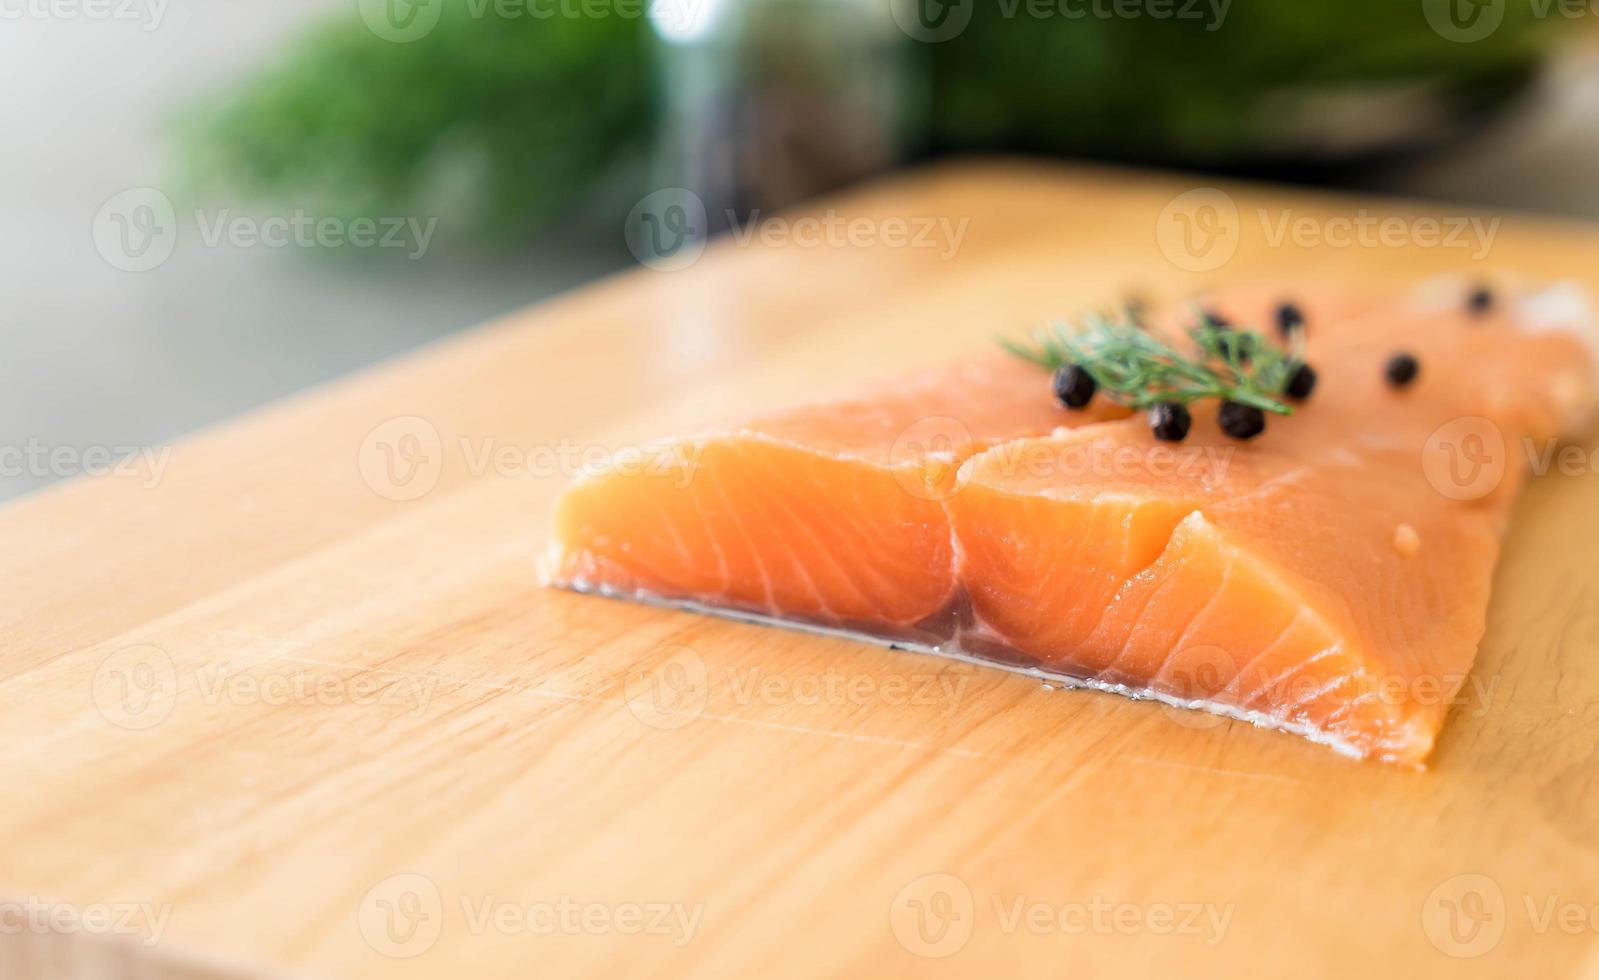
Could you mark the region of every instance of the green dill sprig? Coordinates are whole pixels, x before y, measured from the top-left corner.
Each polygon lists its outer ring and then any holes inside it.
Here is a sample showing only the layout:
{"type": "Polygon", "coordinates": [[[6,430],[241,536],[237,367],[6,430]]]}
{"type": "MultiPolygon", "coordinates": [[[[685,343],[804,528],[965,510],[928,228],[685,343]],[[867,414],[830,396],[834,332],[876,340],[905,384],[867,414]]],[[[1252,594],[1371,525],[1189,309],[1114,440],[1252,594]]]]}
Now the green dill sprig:
{"type": "Polygon", "coordinates": [[[1215,398],[1281,415],[1293,415],[1293,408],[1283,399],[1283,391],[1302,359],[1302,331],[1294,330],[1287,350],[1256,331],[1223,325],[1203,313],[1187,332],[1190,350],[1181,350],[1142,328],[1132,316],[1125,314],[1110,316],[1093,314],[1078,324],[1060,324],[1035,333],[1033,347],[1004,338],[999,342],[1012,354],[1052,371],[1071,364],[1084,369],[1109,399],[1129,409],[1146,409],[1162,403],[1184,404],[1203,399],[1215,398]]]}

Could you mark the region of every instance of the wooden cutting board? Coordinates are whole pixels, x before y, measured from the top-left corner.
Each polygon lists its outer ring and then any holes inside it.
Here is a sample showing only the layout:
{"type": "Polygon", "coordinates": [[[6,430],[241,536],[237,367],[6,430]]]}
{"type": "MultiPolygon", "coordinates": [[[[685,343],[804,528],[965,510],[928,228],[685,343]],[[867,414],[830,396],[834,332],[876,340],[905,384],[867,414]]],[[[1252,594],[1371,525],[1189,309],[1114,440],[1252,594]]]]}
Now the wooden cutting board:
{"type": "Polygon", "coordinates": [[[594,453],[985,345],[994,332],[1113,301],[1127,289],[1169,297],[1203,284],[1309,273],[1402,282],[1440,271],[1580,278],[1599,287],[1599,232],[1437,204],[1384,202],[1110,171],[973,162],[890,179],[804,211],[821,221],[720,244],[680,271],[638,270],[184,441],[163,461],[53,489],[0,511],[0,735],[0,976],[388,978],[665,975],[1101,976],[1599,975],[1599,476],[1590,457],[1536,481],[1517,509],[1477,670],[1425,774],[1353,762],[1296,738],[908,653],[540,589],[534,572],[554,494],[594,453]]]}

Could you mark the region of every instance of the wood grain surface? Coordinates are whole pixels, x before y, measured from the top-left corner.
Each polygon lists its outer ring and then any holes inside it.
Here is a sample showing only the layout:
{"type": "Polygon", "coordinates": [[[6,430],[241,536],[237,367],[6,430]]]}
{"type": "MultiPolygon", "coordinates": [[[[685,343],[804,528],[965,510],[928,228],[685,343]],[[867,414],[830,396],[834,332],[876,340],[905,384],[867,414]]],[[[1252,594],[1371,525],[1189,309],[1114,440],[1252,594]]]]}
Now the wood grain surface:
{"type": "Polygon", "coordinates": [[[1310,274],[1402,282],[1443,270],[1599,280],[1599,232],[1438,204],[1385,202],[1125,172],[974,161],[889,179],[796,212],[835,220],[717,244],[684,270],[641,269],[194,437],[128,471],[71,482],[0,511],[0,977],[54,977],[1001,976],[1599,976],[1599,479],[1589,458],[1536,480],[1517,507],[1477,668],[1427,773],[1356,763],[1296,738],[928,657],[541,589],[533,571],[558,488],[590,455],[985,345],[994,332],[1113,300],[1128,289],[1173,296],[1202,284],[1310,274]]]}

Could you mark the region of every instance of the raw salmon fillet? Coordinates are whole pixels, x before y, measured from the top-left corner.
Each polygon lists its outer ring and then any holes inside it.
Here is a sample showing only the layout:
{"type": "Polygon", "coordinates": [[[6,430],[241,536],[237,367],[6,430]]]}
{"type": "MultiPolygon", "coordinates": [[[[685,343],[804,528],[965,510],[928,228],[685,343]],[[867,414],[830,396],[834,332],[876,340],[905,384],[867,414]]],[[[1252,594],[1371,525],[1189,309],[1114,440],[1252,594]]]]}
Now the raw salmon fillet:
{"type": "Polygon", "coordinates": [[[675,442],[666,467],[607,466],[585,475],[561,497],[546,573],[554,585],[845,631],[1290,730],[1355,755],[1419,766],[1431,751],[1450,703],[1468,676],[1484,626],[1494,563],[1531,446],[1585,427],[1595,400],[1595,325],[1576,287],[1501,293],[1486,311],[1469,309],[1463,283],[1437,283],[1399,296],[1365,295],[1345,288],[1239,289],[1206,297],[1205,306],[1234,322],[1268,329],[1283,298],[1292,298],[1308,319],[1306,357],[1321,377],[1313,398],[1248,443],[1226,437],[1203,401],[1182,444],[1156,442],[1146,421],[1098,396],[1082,411],[1058,406],[1045,370],[1000,352],[983,352],[941,370],[879,384],[863,394],[765,416],[675,442]],[[1398,349],[1416,355],[1422,372],[1403,390],[1384,381],[1384,362],[1398,349]]]}

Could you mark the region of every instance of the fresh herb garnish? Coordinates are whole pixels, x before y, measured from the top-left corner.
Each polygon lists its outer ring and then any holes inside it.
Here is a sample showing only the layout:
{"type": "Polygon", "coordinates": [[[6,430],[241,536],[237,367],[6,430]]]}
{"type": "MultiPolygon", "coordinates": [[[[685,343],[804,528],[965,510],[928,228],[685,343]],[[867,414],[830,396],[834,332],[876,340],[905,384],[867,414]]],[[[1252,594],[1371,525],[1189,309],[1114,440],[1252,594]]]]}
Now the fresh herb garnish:
{"type": "Polygon", "coordinates": [[[1052,371],[1072,365],[1088,373],[1098,390],[1119,405],[1135,410],[1212,398],[1281,415],[1293,415],[1293,407],[1284,400],[1284,391],[1302,363],[1303,331],[1293,330],[1286,350],[1257,331],[1222,325],[1201,311],[1197,325],[1188,329],[1189,350],[1182,350],[1140,327],[1131,316],[1092,315],[1079,324],[1062,324],[1036,333],[1033,346],[1003,338],[1000,342],[1010,353],[1052,371]]]}

